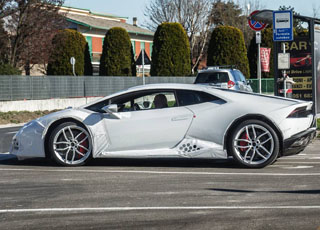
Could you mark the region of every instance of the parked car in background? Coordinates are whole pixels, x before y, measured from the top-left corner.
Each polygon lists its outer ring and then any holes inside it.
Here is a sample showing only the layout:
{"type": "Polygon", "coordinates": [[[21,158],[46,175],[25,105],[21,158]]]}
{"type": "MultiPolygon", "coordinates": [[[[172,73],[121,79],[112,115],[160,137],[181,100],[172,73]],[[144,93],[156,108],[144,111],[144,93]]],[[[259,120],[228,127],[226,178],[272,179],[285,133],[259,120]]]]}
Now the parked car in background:
{"type": "Polygon", "coordinates": [[[236,69],[232,66],[211,66],[203,70],[200,70],[196,77],[195,84],[204,84],[211,85],[217,87],[230,89],[235,90],[245,91],[252,92],[252,89],[245,77],[240,70],[236,69]]]}

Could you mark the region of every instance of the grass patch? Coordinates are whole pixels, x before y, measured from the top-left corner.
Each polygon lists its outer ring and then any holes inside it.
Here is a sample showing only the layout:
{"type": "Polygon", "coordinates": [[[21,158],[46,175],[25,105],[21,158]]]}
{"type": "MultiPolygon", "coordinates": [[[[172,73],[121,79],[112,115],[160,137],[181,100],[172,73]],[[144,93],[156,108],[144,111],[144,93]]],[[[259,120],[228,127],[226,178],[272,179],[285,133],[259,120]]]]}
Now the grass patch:
{"type": "Polygon", "coordinates": [[[318,119],[317,120],[317,129],[320,130],[320,118],[318,119]]]}
{"type": "Polygon", "coordinates": [[[53,112],[58,111],[56,110],[52,111],[38,111],[32,112],[26,111],[16,112],[18,111],[6,112],[0,112],[0,123],[1,125],[6,124],[14,124],[25,123],[35,119],[53,112]]]}

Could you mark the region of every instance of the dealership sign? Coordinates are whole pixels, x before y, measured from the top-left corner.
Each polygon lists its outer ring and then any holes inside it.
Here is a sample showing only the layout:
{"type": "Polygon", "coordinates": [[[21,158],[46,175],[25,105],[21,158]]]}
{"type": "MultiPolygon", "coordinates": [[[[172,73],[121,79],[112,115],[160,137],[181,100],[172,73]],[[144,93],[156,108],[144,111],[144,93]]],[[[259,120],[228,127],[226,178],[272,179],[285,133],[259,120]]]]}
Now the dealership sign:
{"type": "Polygon", "coordinates": [[[291,10],[287,10],[289,11],[274,11],[273,14],[273,40],[276,41],[292,41],[293,39],[293,15],[291,10]]]}

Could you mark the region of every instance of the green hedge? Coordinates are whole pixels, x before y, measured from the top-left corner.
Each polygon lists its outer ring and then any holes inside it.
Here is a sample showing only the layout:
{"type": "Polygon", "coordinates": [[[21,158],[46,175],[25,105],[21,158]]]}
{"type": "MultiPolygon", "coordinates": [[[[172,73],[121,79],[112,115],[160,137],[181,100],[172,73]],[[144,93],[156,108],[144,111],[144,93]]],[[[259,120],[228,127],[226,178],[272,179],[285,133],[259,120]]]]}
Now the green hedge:
{"type": "Polygon", "coordinates": [[[14,67],[13,67],[9,64],[1,64],[0,62],[0,75],[21,75],[21,71],[18,69],[14,67]]]}
{"type": "Polygon", "coordinates": [[[214,29],[212,33],[208,48],[207,55],[207,66],[230,65],[234,65],[247,77],[249,77],[249,67],[246,48],[244,40],[243,33],[238,29],[234,27],[230,26],[219,26],[214,29]]]}
{"type": "Polygon", "coordinates": [[[154,36],[152,53],[151,76],[187,76],[191,74],[190,46],[187,35],[185,31],[182,26],[178,23],[163,23],[159,25],[154,36]]]}
{"type": "MultiPolygon", "coordinates": [[[[52,42],[53,48],[49,59],[47,71],[47,75],[73,75],[72,66],[70,63],[70,58],[74,56],[76,60],[75,69],[76,75],[80,76],[84,75],[85,63],[85,53],[86,41],[84,36],[80,33],[74,30],[66,29],[61,31],[54,37],[52,42]]],[[[88,61],[90,60],[86,59],[88,61]]]]}
{"type": "Polygon", "coordinates": [[[100,61],[100,68],[99,72],[100,76],[132,76],[133,59],[133,55],[130,38],[128,33],[125,29],[118,27],[114,27],[109,30],[106,34],[104,40],[103,48],[103,52],[100,61]]]}

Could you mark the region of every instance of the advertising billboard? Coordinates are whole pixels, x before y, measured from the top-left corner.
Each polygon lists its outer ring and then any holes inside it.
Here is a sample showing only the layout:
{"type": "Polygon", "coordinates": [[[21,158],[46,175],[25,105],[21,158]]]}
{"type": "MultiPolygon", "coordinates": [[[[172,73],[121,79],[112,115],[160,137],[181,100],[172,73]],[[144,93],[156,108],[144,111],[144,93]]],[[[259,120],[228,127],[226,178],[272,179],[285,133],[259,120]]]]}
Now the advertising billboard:
{"type": "MultiPolygon", "coordinates": [[[[301,100],[312,101],[312,56],[310,39],[307,37],[296,37],[294,41],[285,42],[285,48],[287,53],[290,53],[290,69],[286,71],[287,75],[294,80],[295,84],[293,86],[293,98],[301,100]]],[[[282,76],[281,72],[279,72],[279,76],[282,76]]],[[[279,47],[282,44],[278,43],[279,47]]]]}
{"type": "Polygon", "coordinates": [[[314,49],[316,73],[315,72],[316,80],[316,88],[315,86],[316,94],[316,102],[317,114],[319,114],[320,112],[320,24],[315,24],[314,33],[314,49]]]}

